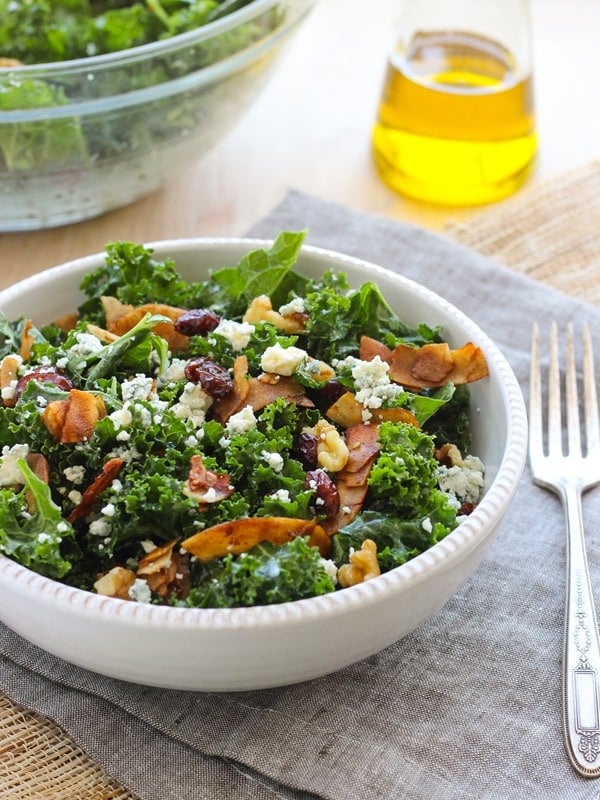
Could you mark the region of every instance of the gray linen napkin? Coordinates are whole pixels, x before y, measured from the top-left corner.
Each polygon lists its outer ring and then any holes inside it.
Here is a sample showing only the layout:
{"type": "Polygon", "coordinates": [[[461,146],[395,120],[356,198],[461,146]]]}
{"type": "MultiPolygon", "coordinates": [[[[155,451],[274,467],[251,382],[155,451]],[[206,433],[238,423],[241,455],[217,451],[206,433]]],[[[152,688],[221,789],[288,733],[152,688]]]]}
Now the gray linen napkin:
{"type": "MultiPolygon", "coordinates": [[[[599,800],[600,786],[574,775],[566,759],[561,736],[560,669],[565,548],[561,508],[552,495],[533,486],[527,473],[492,551],[478,570],[450,602],[418,630],[379,654],[335,674],[299,685],[263,691],[223,695],[156,690],[96,676],[43,653],[5,628],[0,628],[0,688],[15,700],[56,719],[94,759],[145,800],[199,798],[369,800],[599,800]]],[[[596,332],[600,326],[600,311],[513,273],[498,264],[432,233],[390,220],[365,215],[294,192],[250,233],[271,238],[283,229],[309,228],[308,242],[362,257],[404,274],[439,292],[472,317],[500,346],[526,390],[531,321],[588,322],[596,332]]],[[[594,584],[600,587],[600,492],[588,494],[584,509],[594,584]]]]}

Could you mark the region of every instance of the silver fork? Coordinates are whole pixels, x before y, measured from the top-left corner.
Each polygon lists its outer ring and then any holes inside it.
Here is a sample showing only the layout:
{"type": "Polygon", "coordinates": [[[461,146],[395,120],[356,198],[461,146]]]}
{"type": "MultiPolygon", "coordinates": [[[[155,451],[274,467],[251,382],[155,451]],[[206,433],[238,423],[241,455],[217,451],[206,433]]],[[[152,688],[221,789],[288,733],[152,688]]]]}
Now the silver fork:
{"type": "Polygon", "coordinates": [[[585,442],[583,446],[581,439],[574,336],[571,324],[567,329],[565,375],[566,449],[563,444],[559,355],[557,327],[554,322],[551,327],[548,378],[547,434],[544,438],[541,376],[538,325],[533,326],[531,363],[529,459],[535,483],[554,491],[562,501],[566,513],[567,554],[566,598],[563,659],[563,722],[566,747],[571,763],[581,775],[592,778],[600,776],[600,649],[597,624],[585,547],[581,498],[583,492],[600,483],[600,431],[591,337],[587,325],[583,329],[583,405],[585,421],[585,442]]]}

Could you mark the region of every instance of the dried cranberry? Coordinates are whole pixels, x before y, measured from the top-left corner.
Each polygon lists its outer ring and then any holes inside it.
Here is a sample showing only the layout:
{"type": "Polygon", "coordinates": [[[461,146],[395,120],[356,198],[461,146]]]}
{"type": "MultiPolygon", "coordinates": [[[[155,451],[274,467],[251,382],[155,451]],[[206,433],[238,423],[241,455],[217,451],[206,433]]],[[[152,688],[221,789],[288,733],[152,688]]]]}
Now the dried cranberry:
{"type": "Polygon", "coordinates": [[[294,455],[303,465],[307,469],[314,469],[317,464],[317,453],[318,439],[316,435],[308,432],[302,432],[299,436],[294,451],[294,455]]]}
{"type": "Polygon", "coordinates": [[[180,599],[185,599],[189,593],[191,580],[189,557],[178,553],[174,553],[172,559],[176,568],[175,576],[169,588],[171,593],[180,599]]]}
{"type": "Polygon", "coordinates": [[[29,382],[34,379],[41,383],[51,383],[59,389],[66,391],[70,391],[73,387],[73,385],[69,378],[52,367],[42,367],[24,375],[18,381],[15,390],[17,399],[21,396],[29,382]]]}
{"type": "Polygon", "coordinates": [[[340,383],[336,379],[328,381],[317,389],[315,393],[317,396],[319,405],[324,405],[328,406],[336,402],[335,401],[348,390],[340,383]]]}
{"type": "Polygon", "coordinates": [[[458,511],[458,515],[467,515],[471,514],[474,510],[477,504],[470,502],[464,501],[461,505],[458,511]]]}
{"type": "Polygon", "coordinates": [[[223,398],[233,389],[233,381],[228,371],[208,358],[204,357],[197,357],[187,362],[184,368],[184,372],[188,381],[199,384],[205,392],[215,398],[223,398]]]}
{"type": "Polygon", "coordinates": [[[323,469],[316,469],[306,473],[304,485],[306,489],[313,489],[315,493],[315,508],[317,513],[329,517],[335,516],[339,512],[340,506],[340,498],[338,490],[335,484],[328,474],[323,469]]]}
{"type": "Polygon", "coordinates": [[[174,327],[177,332],[186,336],[203,335],[214,330],[218,325],[220,321],[220,316],[211,310],[207,309],[194,309],[183,312],[174,323],[174,327]]]}

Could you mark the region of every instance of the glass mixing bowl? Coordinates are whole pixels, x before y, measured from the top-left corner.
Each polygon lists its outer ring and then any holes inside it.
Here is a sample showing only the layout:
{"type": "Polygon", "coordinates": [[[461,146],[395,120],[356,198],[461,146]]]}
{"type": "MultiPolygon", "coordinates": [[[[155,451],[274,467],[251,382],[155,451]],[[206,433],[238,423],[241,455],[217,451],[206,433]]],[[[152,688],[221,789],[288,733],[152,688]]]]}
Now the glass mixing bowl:
{"type": "Polygon", "coordinates": [[[287,41],[317,0],[256,0],[236,11],[193,31],[142,46],[104,55],[43,65],[0,67],[0,231],[34,230],[79,221],[125,205],[159,188],[165,181],[193,163],[223,137],[248,108],[271,73],[283,44],[287,41]]]}

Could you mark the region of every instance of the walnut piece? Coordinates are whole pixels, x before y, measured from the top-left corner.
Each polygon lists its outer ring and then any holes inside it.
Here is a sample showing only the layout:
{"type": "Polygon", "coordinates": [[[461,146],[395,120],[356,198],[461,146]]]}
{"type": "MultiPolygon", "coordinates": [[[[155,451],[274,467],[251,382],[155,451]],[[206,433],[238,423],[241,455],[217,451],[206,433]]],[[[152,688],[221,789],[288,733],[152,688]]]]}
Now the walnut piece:
{"type": "Polygon", "coordinates": [[[16,387],[18,379],[18,370],[22,363],[22,358],[17,355],[7,355],[2,360],[0,364],[0,393],[4,406],[11,407],[15,405],[16,401],[16,387]]]}
{"type": "Polygon", "coordinates": [[[244,315],[243,321],[249,323],[254,323],[263,321],[272,323],[277,329],[287,333],[298,333],[303,332],[305,319],[303,315],[297,314],[291,314],[288,316],[284,316],[273,309],[270,298],[265,295],[261,295],[253,299],[250,306],[244,315]]]}
{"type": "Polygon", "coordinates": [[[338,573],[338,581],[340,585],[345,588],[364,582],[380,575],[381,571],[377,559],[377,547],[374,541],[367,539],[362,542],[361,550],[350,553],[350,563],[340,566],[338,573]]]}
{"type": "Polygon", "coordinates": [[[315,434],[317,441],[317,461],[318,465],[329,472],[338,472],[344,468],[349,458],[349,451],[345,441],[335,426],[324,419],[320,419],[314,428],[307,428],[302,432],[315,434]]]}
{"type": "Polygon", "coordinates": [[[447,443],[435,450],[435,457],[439,462],[448,466],[464,466],[466,462],[463,458],[461,452],[455,444],[447,443]]]}
{"type": "Polygon", "coordinates": [[[129,594],[129,590],[134,584],[136,577],[134,572],[128,569],[121,567],[115,567],[95,581],[94,586],[97,593],[104,596],[128,600],[132,599],[129,594]]]}

